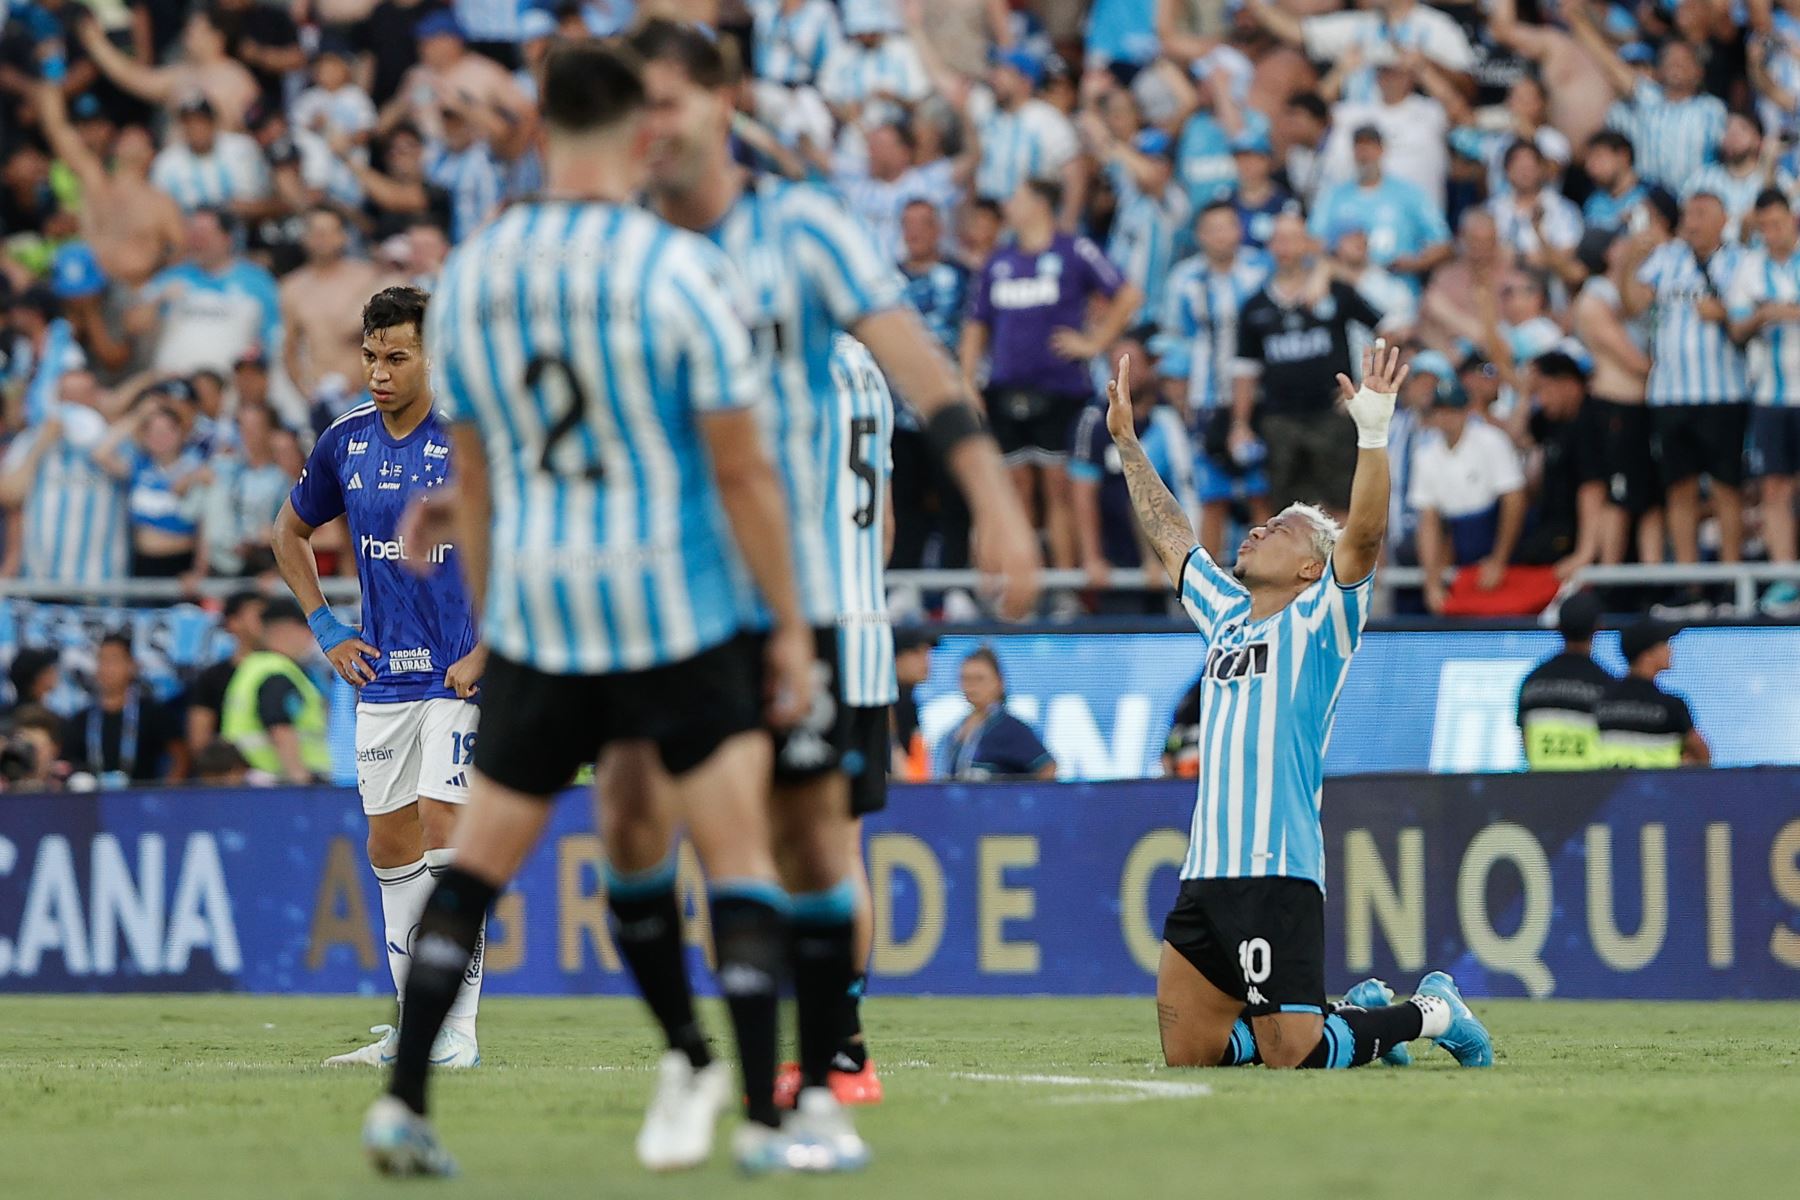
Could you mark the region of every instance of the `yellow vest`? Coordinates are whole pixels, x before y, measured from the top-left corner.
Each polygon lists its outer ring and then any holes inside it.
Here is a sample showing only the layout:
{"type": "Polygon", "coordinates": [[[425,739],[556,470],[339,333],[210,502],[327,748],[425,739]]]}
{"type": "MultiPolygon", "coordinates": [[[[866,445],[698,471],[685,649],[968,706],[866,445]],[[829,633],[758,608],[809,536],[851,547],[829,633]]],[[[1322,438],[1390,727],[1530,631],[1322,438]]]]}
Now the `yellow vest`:
{"type": "Polygon", "coordinates": [[[1599,731],[1590,715],[1584,725],[1566,713],[1539,715],[1532,713],[1527,715],[1523,736],[1525,752],[1529,768],[1534,771],[1575,771],[1599,769],[1609,764],[1601,748],[1599,731]]]}
{"type": "Polygon", "coordinates": [[[261,651],[245,657],[227,687],[221,711],[220,737],[236,746],[251,768],[279,775],[283,767],[258,709],[258,696],[261,686],[274,676],[286,677],[297,687],[303,703],[293,721],[305,767],[317,775],[328,775],[331,765],[327,736],[327,717],[325,701],[318,688],[298,665],[280,653],[261,651]]]}

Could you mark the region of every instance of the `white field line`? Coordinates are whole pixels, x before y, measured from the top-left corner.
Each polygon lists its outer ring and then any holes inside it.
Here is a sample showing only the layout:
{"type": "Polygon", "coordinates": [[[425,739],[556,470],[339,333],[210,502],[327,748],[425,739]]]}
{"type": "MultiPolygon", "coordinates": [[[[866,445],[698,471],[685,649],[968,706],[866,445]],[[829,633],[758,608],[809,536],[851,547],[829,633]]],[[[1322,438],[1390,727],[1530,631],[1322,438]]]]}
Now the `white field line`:
{"type": "Polygon", "coordinates": [[[1156,1099],[1173,1100],[1209,1096],[1212,1090],[1207,1084],[1166,1081],[1113,1079],[1073,1076],[1015,1073],[954,1072],[952,1077],[969,1081],[1052,1087],[1087,1088],[1089,1093],[1049,1098],[1052,1103],[1131,1102],[1156,1099]]]}

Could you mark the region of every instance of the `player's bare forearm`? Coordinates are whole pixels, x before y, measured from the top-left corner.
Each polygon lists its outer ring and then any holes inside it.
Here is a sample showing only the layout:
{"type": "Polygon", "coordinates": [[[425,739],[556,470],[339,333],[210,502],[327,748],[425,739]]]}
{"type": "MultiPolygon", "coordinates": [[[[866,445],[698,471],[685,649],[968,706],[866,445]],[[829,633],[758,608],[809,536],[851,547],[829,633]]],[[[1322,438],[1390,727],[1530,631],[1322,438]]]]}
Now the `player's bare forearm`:
{"type": "Polygon", "coordinates": [[[486,454],[481,442],[478,428],[470,422],[457,422],[451,432],[456,474],[456,491],[451,501],[456,545],[466,584],[478,621],[485,610],[485,598],[489,576],[492,499],[486,454]]]}
{"type": "Polygon", "coordinates": [[[802,620],[793,571],[786,500],[774,469],[765,452],[754,412],[748,408],[708,414],[701,423],[702,435],[710,451],[722,505],[735,540],[754,581],[779,627],[799,624],[802,620]]]}
{"type": "MultiPolygon", "coordinates": [[[[894,391],[911,404],[925,419],[953,404],[968,402],[971,398],[964,380],[966,373],[953,364],[932,335],[924,327],[915,309],[899,306],[871,314],[857,322],[851,333],[865,344],[894,391]]],[[[964,325],[962,357],[965,361],[978,360],[985,345],[985,326],[968,323],[964,325]]]]}
{"type": "Polygon", "coordinates": [[[280,576],[305,613],[310,614],[326,603],[322,590],[316,558],[311,542],[314,528],[298,518],[290,502],[285,502],[276,519],[271,533],[270,544],[280,576]]]}
{"type": "Polygon", "coordinates": [[[1349,508],[1344,529],[1333,555],[1334,573],[1341,582],[1348,584],[1362,580],[1375,568],[1386,532],[1391,487],[1389,458],[1385,448],[1360,448],[1358,453],[1349,508]]]}
{"type": "Polygon", "coordinates": [[[1147,541],[1163,564],[1170,579],[1177,583],[1188,555],[1198,543],[1192,527],[1176,499],[1161,479],[1136,437],[1117,441],[1122,469],[1138,523],[1147,541]]]}

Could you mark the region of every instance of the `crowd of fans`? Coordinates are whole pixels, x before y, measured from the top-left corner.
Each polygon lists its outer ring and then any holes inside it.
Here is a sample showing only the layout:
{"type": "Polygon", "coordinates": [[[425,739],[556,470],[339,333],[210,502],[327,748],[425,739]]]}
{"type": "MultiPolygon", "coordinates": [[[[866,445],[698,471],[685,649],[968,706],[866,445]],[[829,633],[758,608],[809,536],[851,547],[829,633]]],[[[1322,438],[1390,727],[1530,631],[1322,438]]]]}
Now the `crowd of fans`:
{"type": "MultiPolygon", "coordinates": [[[[78,587],[132,577],[267,577],[267,531],[317,431],[360,399],[360,302],[388,281],[430,286],[450,247],[541,178],[532,68],[555,37],[614,34],[647,14],[703,21],[741,49],[739,152],[754,167],[832,185],[907,276],[912,300],[979,394],[1055,565],[1086,571],[1089,609],[1161,609],[1164,596],[1107,592],[1112,573],[1146,562],[1096,404],[1112,362],[1133,355],[1145,443],[1218,557],[1231,558],[1235,531],[1295,498],[1344,508],[1355,448],[1332,381],[1376,335],[1408,346],[1413,367],[1394,430],[1390,562],[1429,568],[1415,607],[1441,613],[1534,611],[1586,564],[1796,559],[1794,476],[1800,469],[1800,158],[1800,4],[1792,0],[1500,0],[1432,5],[1406,0],[925,0],[132,0],[13,0],[0,41],[0,511],[0,575],[78,587]]],[[[967,513],[903,412],[894,444],[895,568],[968,564],[967,513]]],[[[1699,613],[1716,597],[1693,590],[1613,599],[1699,613]]],[[[1770,614],[1800,614],[1800,588],[1781,580],[1759,599],[1770,614]]],[[[351,570],[341,530],[316,540],[325,572],[351,570]]],[[[956,593],[895,598],[966,613],[956,593]]]]}

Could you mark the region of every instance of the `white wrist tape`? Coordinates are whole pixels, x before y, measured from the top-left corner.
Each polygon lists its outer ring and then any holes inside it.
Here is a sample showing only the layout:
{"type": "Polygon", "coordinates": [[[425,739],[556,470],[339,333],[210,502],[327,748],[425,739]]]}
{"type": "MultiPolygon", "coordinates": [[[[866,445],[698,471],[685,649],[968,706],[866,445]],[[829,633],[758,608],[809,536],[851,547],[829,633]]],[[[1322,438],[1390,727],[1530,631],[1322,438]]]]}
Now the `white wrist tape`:
{"type": "Polygon", "coordinates": [[[1397,395],[1377,393],[1364,385],[1347,405],[1357,428],[1359,448],[1385,448],[1388,443],[1388,434],[1397,399],[1397,395]]]}

